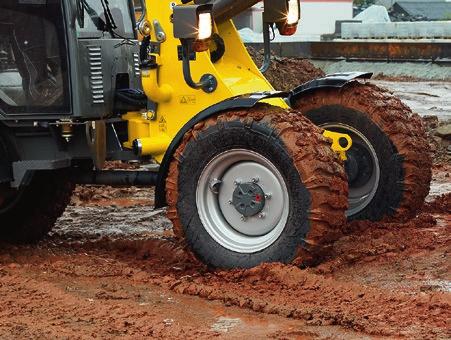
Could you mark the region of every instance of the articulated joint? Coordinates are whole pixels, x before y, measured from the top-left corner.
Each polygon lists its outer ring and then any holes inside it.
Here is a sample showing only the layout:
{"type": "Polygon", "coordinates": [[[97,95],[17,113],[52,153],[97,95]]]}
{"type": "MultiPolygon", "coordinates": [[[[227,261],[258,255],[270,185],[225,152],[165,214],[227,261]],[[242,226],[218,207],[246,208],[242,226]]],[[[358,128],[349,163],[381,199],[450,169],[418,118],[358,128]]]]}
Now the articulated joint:
{"type": "Polygon", "coordinates": [[[168,84],[164,84],[160,86],[158,82],[158,66],[156,61],[149,66],[142,69],[142,85],[145,93],[148,98],[153,102],[158,103],[167,102],[171,100],[174,92],[172,87],[168,84]]]}
{"type": "Polygon", "coordinates": [[[332,146],[333,151],[338,153],[343,161],[347,160],[346,152],[352,147],[352,140],[350,136],[346,134],[325,130],[323,134],[323,136],[331,140],[332,140],[332,146]]]}

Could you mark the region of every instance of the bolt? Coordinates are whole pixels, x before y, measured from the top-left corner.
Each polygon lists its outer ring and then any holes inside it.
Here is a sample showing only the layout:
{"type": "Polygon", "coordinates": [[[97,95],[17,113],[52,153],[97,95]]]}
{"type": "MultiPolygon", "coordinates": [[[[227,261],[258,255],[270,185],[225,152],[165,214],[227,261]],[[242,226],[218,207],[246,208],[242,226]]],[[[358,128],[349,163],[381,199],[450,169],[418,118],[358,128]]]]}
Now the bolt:
{"type": "Polygon", "coordinates": [[[236,185],[237,187],[240,183],[240,181],[236,180],[234,182],[235,187],[236,185]]]}
{"type": "Polygon", "coordinates": [[[261,219],[263,219],[267,216],[266,215],[265,213],[261,213],[257,216],[261,219]]]}
{"type": "Polygon", "coordinates": [[[231,205],[234,203],[232,202],[234,201],[230,200],[227,202],[231,205]]]}
{"type": "Polygon", "coordinates": [[[219,192],[219,186],[221,185],[222,181],[216,178],[214,178],[210,180],[210,186],[209,184],[210,189],[214,194],[218,194],[219,192]]]}
{"type": "Polygon", "coordinates": [[[268,193],[269,194],[265,194],[265,199],[270,200],[272,198],[272,194],[268,193]]]}
{"type": "Polygon", "coordinates": [[[253,179],[252,177],[252,183],[254,183],[254,184],[259,182],[259,178],[258,177],[254,177],[253,179]]]}
{"type": "Polygon", "coordinates": [[[241,215],[241,219],[242,221],[246,221],[248,219],[243,215],[241,215]]]}

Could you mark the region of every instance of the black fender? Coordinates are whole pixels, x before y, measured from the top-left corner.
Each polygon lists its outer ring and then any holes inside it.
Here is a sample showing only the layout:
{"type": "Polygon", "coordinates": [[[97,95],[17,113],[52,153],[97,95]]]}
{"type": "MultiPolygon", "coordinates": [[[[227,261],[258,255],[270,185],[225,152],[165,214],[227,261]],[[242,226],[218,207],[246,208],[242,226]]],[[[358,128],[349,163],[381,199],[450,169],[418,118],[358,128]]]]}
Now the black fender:
{"type": "Polygon", "coordinates": [[[185,134],[197,124],[202,121],[213,116],[218,115],[224,111],[240,109],[247,109],[255,107],[261,100],[272,98],[288,98],[291,93],[274,91],[275,92],[262,92],[239,96],[225,100],[207,108],[199,113],[186,123],[183,127],[177,134],[170,144],[160,165],[155,191],[155,208],[160,208],[166,206],[166,179],[168,175],[170,164],[172,162],[174,153],[181,143],[185,134]]]}
{"type": "Polygon", "coordinates": [[[347,73],[338,73],[327,75],[325,77],[312,80],[301,85],[292,90],[288,98],[291,105],[296,101],[300,99],[303,95],[309,92],[314,91],[321,88],[336,88],[338,89],[343,87],[350,82],[356,79],[370,79],[373,75],[373,73],[363,72],[351,72],[347,73]]]}

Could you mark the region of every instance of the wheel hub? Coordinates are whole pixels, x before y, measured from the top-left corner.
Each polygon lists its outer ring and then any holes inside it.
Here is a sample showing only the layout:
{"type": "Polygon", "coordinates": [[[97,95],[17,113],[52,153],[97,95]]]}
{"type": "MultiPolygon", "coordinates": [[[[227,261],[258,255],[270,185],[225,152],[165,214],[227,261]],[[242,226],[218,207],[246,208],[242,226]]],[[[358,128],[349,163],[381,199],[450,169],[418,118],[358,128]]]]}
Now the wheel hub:
{"type": "Polygon", "coordinates": [[[275,166],[263,156],[253,151],[242,149],[232,149],[217,155],[204,169],[198,181],[196,197],[199,216],[206,230],[215,241],[222,246],[230,250],[242,253],[254,253],[264,249],[276,241],[284,230],[289,215],[289,201],[288,190],[283,177],[275,166]]]}
{"type": "Polygon", "coordinates": [[[265,194],[262,188],[258,185],[254,183],[244,183],[242,184],[238,184],[233,194],[232,203],[237,211],[244,217],[250,217],[254,216],[258,214],[264,209],[265,205],[265,194]]]}

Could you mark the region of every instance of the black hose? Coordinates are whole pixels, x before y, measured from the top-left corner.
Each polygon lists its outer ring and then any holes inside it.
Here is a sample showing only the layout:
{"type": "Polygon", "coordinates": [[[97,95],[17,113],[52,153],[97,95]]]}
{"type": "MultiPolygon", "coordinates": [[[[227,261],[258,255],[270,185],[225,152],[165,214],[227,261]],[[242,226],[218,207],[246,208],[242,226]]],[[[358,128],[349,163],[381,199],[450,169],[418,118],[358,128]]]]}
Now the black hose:
{"type": "Polygon", "coordinates": [[[195,82],[192,77],[191,73],[190,62],[190,57],[192,52],[190,46],[192,45],[189,43],[184,43],[182,44],[183,64],[183,73],[185,81],[187,85],[194,89],[200,89],[205,85],[200,82],[195,82]]]}
{"type": "Polygon", "coordinates": [[[189,41],[183,41],[182,44],[182,55],[183,71],[184,79],[187,85],[194,89],[200,90],[201,89],[207,93],[211,93],[215,91],[218,84],[216,79],[213,75],[209,74],[204,74],[198,83],[194,81],[191,74],[190,59],[192,51],[191,49],[192,43],[189,41]]]}

